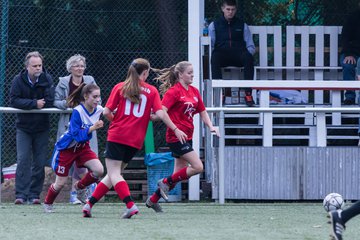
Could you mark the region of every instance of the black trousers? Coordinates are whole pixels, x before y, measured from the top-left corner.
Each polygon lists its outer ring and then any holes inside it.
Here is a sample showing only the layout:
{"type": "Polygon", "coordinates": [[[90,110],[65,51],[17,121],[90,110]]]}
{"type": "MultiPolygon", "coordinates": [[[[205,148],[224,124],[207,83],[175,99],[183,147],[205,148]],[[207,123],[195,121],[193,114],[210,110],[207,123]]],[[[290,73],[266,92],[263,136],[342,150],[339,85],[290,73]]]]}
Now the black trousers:
{"type": "MultiPolygon", "coordinates": [[[[246,50],[236,49],[215,49],[212,53],[211,63],[212,79],[222,79],[222,75],[221,68],[231,66],[244,67],[244,76],[245,80],[253,80],[254,74],[254,59],[252,55],[246,50]]],[[[244,92],[251,92],[251,88],[246,88],[244,92]]]]}

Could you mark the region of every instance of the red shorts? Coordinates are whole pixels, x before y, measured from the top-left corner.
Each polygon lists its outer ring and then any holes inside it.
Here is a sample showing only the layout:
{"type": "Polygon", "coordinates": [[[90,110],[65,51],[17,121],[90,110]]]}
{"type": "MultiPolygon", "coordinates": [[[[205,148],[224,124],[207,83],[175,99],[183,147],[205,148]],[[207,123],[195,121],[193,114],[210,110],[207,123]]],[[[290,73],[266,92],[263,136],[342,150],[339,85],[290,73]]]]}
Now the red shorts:
{"type": "Polygon", "coordinates": [[[62,150],[61,151],[55,150],[52,157],[52,167],[56,175],[61,176],[68,176],[70,168],[71,168],[74,162],[75,162],[77,167],[84,167],[84,165],[87,161],[91,160],[96,159],[98,160],[98,156],[91,150],[89,144],[87,143],[85,144],[80,146],[62,150]]]}

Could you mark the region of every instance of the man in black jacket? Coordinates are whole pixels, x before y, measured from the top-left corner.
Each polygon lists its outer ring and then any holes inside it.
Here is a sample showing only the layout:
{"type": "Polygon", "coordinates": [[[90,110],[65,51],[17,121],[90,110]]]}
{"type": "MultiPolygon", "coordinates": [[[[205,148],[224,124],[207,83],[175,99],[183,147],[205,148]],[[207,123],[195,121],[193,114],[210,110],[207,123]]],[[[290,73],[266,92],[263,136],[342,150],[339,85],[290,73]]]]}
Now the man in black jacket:
{"type": "MultiPolygon", "coordinates": [[[[355,70],[358,58],[360,57],[360,1],[359,6],[357,10],[350,15],[346,21],[343,27],[341,36],[342,50],[340,58],[340,63],[343,68],[343,80],[348,80],[352,81],[355,80],[355,70]]],[[[355,91],[345,91],[345,97],[344,104],[349,105],[355,104],[355,91]]]]}
{"type": "MultiPolygon", "coordinates": [[[[255,52],[255,46],[252,37],[252,35],[247,24],[242,19],[235,17],[237,9],[236,0],[224,0],[221,7],[223,14],[224,15],[217,19],[209,25],[209,34],[211,38],[212,54],[211,63],[212,79],[222,79],[221,68],[224,67],[231,66],[244,67],[244,76],[245,80],[253,80],[254,72],[254,62],[253,55],[255,52]]],[[[250,88],[245,88],[245,101],[248,106],[252,106],[254,102],[252,97],[250,88]]]]}
{"type": "MultiPolygon", "coordinates": [[[[40,194],[42,191],[45,174],[44,169],[47,162],[49,134],[49,115],[45,113],[18,113],[16,123],[17,164],[15,188],[15,195],[16,197],[15,204],[23,204],[28,201],[31,204],[40,204],[40,194]]],[[[11,107],[17,108],[25,110],[38,109],[49,107],[53,107],[54,97],[54,89],[52,77],[46,73],[43,67],[43,58],[39,52],[29,52],[25,59],[25,69],[13,79],[10,94],[10,103],[11,107]]]]}

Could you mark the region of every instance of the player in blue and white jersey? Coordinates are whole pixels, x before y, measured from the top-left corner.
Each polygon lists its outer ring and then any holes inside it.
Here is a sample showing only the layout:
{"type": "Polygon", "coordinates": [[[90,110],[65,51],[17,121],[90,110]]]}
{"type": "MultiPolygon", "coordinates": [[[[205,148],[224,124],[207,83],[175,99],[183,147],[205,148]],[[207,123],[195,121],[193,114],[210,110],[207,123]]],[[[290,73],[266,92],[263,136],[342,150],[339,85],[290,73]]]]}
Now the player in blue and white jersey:
{"type": "Polygon", "coordinates": [[[55,149],[52,158],[52,167],[56,175],[56,180],[49,188],[44,201],[44,208],[45,212],[53,212],[53,203],[59,193],[66,183],[70,168],[74,162],[79,167],[86,167],[89,171],[82,179],[75,183],[75,190],[76,188],[79,201],[86,202],[86,187],[99,180],[104,171],[103,167],[96,153],[92,151],[89,145],[89,141],[92,137],[92,132],[103,127],[103,121],[99,119],[103,111],[103,107],[99,105],[100,99],[100,88],[94,84],[82,84],[79,88],[72,93],[68,98],[69,106],[74,107],[70,121],[69,130],[62,135],[55,145],[55,149]]]}

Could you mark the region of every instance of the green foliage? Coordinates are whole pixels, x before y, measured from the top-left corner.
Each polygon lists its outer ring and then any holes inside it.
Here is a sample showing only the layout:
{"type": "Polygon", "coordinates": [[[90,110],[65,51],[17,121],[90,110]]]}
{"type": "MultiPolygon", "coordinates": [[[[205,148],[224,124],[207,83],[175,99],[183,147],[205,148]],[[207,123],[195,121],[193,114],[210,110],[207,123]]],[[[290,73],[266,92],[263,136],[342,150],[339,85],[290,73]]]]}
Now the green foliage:
{"type": "MultiPolygon", "coordinates": [[[[356,8],[359,2],[358,0],[346,0],[342,1],[332,0],[253,0],[249,1],[245,0],[238,0],[238,16],[244,16],[245,21],[250,25],[280,25],[284,26],[289,25],[343,25],[343,22],[349,12],[356,8]]],[[[206,17],[212,20],[221,14],[220,8],[221,0],[206,0],[206,17]]]]}

